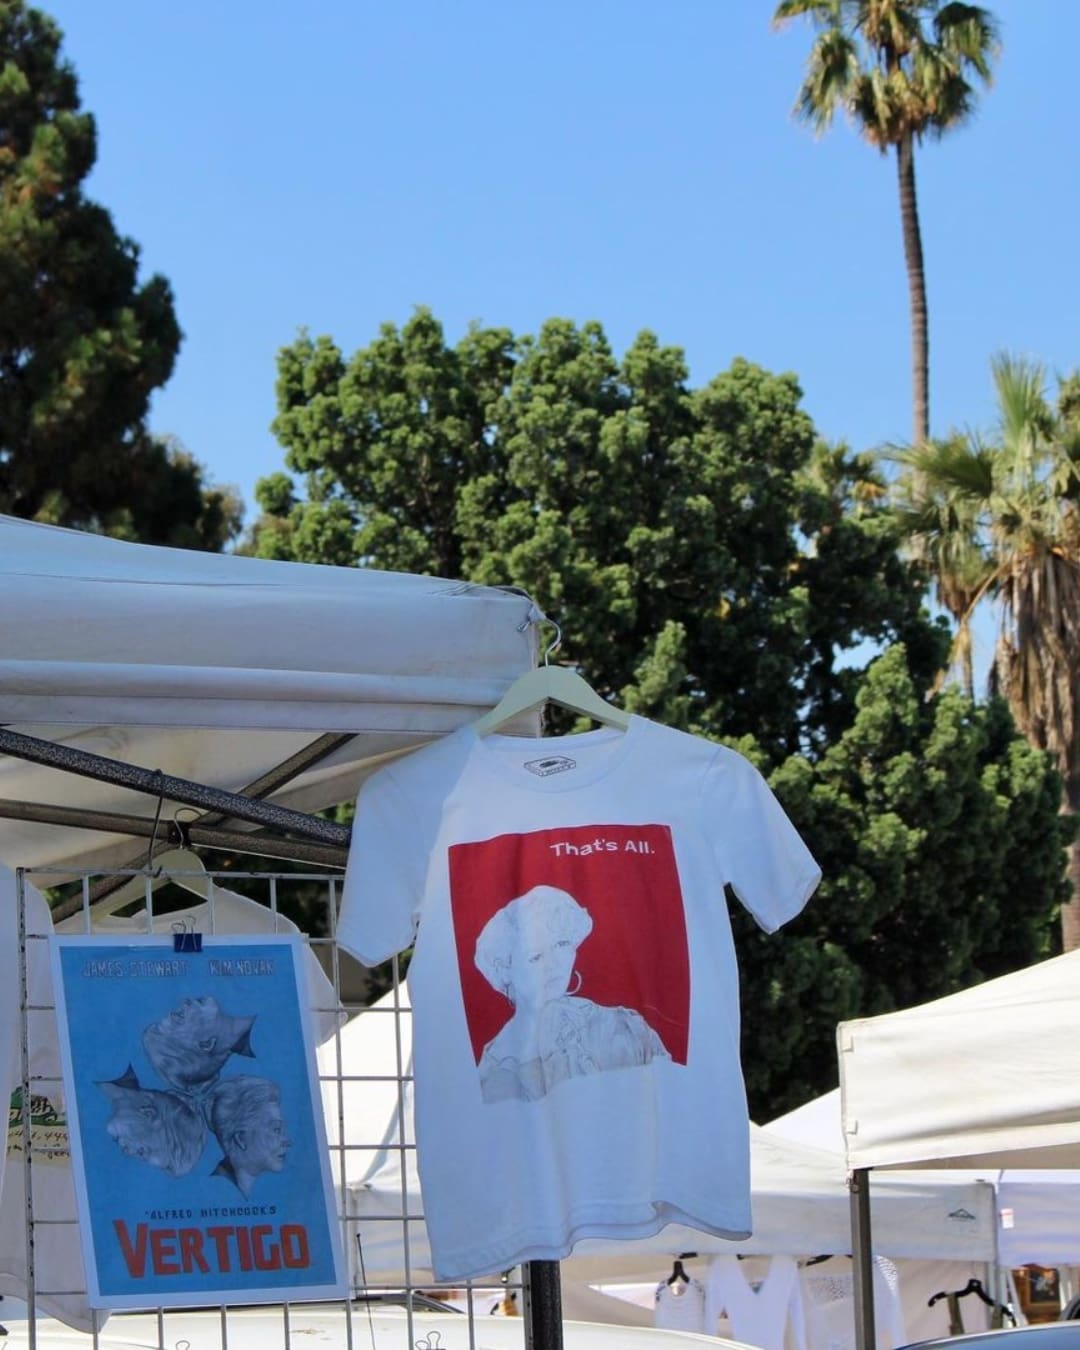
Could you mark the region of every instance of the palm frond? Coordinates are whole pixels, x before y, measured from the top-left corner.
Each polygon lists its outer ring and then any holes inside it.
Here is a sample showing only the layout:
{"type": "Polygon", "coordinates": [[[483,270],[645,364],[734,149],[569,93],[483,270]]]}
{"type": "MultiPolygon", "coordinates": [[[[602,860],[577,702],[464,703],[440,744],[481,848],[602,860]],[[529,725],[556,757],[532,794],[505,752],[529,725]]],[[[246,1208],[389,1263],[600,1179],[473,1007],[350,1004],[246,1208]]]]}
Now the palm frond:
{"type": "Polygon", "coordinates": [[[839,29],[830,28],[820,34],[813,44],[807,63],[804,81],[800,89],[795,109],[796,115],[813,126],[817,133],[827,130],[837,109],[847,107],[852,83],[858,73],[858,57],[851,39],[839,29]]]}
{"type": "Polygon", "coordinates": [[[911,85],[918,102],[918,115],[912,118],[920,134],[940,138],[947,131],[967,120],[973,112],[975,104],[974,90],[953,61],[942,57],[940,49],[928,48],[919,50],[913,61],[911,85]]]}
{"type": "Polygon", "coordinates": [[[1033,486],[1042,467],[1053,432],[1054,415],[1046,394],[1046,372],[1042,363],[1007,353],[999,353],[992,360],[992,372],[997,396],[1003,463],[1008,477],[1015,489],[1033,486]]]}
{"type": "Polygon", "coordinates": [[[1000,35],[996,20],[990,12],[978,6],[956,2],[943,5],[934,18],[934,28],[937,45],[945,52],[973,70],[986,85],[992,82],[992,61],[1000,52],[1000,35]]]}
{"type": "Polygon", "coordinates": [[[887,65],[890,60],[900,60],[913,51],[923,40],[922,22],[918,10],[920,5],[908,3],[875,3],[862,0],[852,6],[854,13],[852,24],[855,29],[887,65]]]}
{"type": "Polygon", "coordinates": [[[919,446],[900,448],[889,453],[889,458],[903,466],[909,479],[922,481],[931,493],[960,495],[972,501],[988,503],[996,491],[996,464],[994,451],[981,443],[977,436],[956,436],[932,441],[919,446]]]}
{"type": "Polygon", "coordinates": [[[797,18],[808,17],[819,27],[840,27],[843,8],[839,0],[781,0],[774,11],[772,22],[773,26],[779,28],[797,18]]]}

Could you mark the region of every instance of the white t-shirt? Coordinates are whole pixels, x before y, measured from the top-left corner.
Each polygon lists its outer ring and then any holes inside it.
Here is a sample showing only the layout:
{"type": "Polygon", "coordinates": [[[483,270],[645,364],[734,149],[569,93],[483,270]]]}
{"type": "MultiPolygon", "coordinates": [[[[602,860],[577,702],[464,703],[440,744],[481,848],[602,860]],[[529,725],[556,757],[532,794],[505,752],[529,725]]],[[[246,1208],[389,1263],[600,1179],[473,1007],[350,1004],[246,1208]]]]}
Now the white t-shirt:
{"type": "Polygon", "coordinates": [[[561,1259],[584,1237],[643,1238],[674,1222],[735,1240],[750,1233],[748,1120],[739,1057],[739,1012],[735,955],[723,889],[726,882],[767,932],[799,913],[821,872],[756,769],[731,750],[633,716],[626,732],[607,728],[563,738],[479,737],[470,726],[378,772],[361,788],[336,937],[359,960],[374,965],[417,940],[408,978],[413,1008],[418,1161],[435,1274],[450,1281],[489,1274],[531,1259],[561,1259]],[[686,1155],[712,1160],[708,1169],[684,1167],[686,1155]]]}

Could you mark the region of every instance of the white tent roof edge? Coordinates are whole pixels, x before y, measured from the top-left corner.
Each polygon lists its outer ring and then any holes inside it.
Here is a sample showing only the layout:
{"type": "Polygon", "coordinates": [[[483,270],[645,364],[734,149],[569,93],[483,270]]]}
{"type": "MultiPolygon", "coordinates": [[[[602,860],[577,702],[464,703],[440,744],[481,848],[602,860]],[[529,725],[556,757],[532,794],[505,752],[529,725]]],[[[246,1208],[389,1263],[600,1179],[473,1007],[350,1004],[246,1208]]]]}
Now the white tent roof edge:
{"type": "MultiPolygon", "coordinates": [[[[140,544],[0,516],[0,592],[7,641],[0,662],[0,724],[25,734],[228,791],[237,791],[327,732],[347,733],[352,739],[272,794],[273,802],[309,813],[352,799],[372,760],[413,748],[453,731],[493,707],[515,678],[535,665],[540,611],[521,591],[428,577],[198,552],[140,544]]],[[[130,838],[66,826],[0,819],[0,859],[13,866],[122,866],[130,838]]],[[[0,798],[127,815],[146,811],[144,795],[0,754],[0,798]]]]}

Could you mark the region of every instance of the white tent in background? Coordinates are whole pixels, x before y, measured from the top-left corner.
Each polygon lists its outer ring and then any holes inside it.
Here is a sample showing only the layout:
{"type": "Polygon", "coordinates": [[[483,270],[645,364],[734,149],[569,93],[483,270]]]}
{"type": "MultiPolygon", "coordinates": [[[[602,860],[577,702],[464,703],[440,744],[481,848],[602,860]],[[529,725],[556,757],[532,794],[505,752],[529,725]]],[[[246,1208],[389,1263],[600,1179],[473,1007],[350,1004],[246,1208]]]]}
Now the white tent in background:
{"type": "MultiPolygon", "coordinates": [[[[403,1277],[406,1233],[410,1271],[431,1271],[414,1147],[411,1070],[411,1027],[405,986],[395,994],[404,1015],[394,1019],[394,990],[352,1020],[340,1033],[340,1049],[331,1040],[319,1050],[322,1075],[337,1073],[339,1052],[345,1084],[324,1083],[324,1102],[332,1147],[340,1143],[339,1116],[346,1122],[346,1148],[337,1150],[333,1171],[343,1188],[354,1237],[352,1258],[369,1281],[393,1282],[403,1277]],[[400,1096],[395,1082],[350,1082],[349,1077],[394,1075],[401,1069],[407,1078],[400,1096]]],[[[628,1242],[582,1241],[564,1267],[570,1280],[650,1278],[680,1251],[807,1256],[850,1251],[849,1193],[841,1154],[792,1144],[754,1126],[751,1145],[754,1236],[741,1244],[724,1241],[685,1227],[670,1226],[651,1238],[628,1242]]],[[[992,1261],[994,1248],[992,1188],[975,1181],[933,1178],[914,1180],[897,1178],[878,1188],[874,1206],[881,1255],[992,1261]]]]}
{"type": "MultiPolygon", "coordinates": [[[[514,678],[534,664],[536,611],[522,594],[418,576],[281,562],[147,546],[0,517],[0,723],[10,730],[235,792],[329,733],[345,733],[340,743],[271,791],[272,802],[309,812],[351,799],[370,759],[416,746],[452,730],[492,707],[514,678]]],[[[0,809],[0,858],[11,866],[129,864],[132,841],[65,823],[4,819],[0,809]]],[[[4,755],[0,749],[0,805],[38,803],[101,812],[146,813],[147,796],[4,755]]]]}
{"type": "Polygon", "coordinates": [[[843,1127],[848,1163],[852,1169],[889,1167],[1080,1168],[1080,951],[1061,956],[916,1008],[840,1024],[838,1035],[843,1127]]]}
{"type": "Polygon", "coordinates": [[[1079,950],[910,1010],[843,1023],[838,1029],[842,1115],[847,1161],[863,1204],[855,1210],[852,1243],[856,1264],[856,1324],[860,1350],[873,1344],[872,1306],[868,1292],[871,1250],[876,1247],[868,1205],[882,1180],[868,1180],[873,1168],[1080,1168],[1080,954],[1079,950]]]}
{"type": "MultiPolygon", "coordinates": [[[[1049,1170],[981,1168],[948,1173],[973,1179],[982,1178],[995,1182],[997,1193],[998,1263],[1005,1268],[1035,1263],[1047,1266],[1080,1265],[1080,1169],[1055,1169],[1049,1170]]],[[[835,1150],[843,1150],[840,1089],[832,1090],[764,1126],[768,1132],[797,1143],[835,1150]]],[[[875,1179],[874,1189],[896,1175],[909,1175],[905,1172],[887,1174],[875,1179]]]]}

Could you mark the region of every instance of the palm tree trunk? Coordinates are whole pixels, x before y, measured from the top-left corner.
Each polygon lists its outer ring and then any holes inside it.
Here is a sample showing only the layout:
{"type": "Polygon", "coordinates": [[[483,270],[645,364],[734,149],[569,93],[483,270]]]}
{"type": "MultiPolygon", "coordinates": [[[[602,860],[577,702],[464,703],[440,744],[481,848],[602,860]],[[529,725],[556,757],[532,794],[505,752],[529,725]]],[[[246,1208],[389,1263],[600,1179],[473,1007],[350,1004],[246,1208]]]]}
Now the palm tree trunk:
{"type": "MultiPolygon", "coordinates": [[[[1070,844],[1068,858],[1068,875],[1072,891],[1071,897],[1063,906],[1061,912],[1062,944],[1064,952],[1080,949],[1080,837],[1070,844]]],[[[1080,815],[1080,778],[1070,777],[1065,790],[1065,812],[1073,817],[1080,815]]]]}
{"type": "Polygon", "coordinates": [[[909,284],[913,380],[913,423],[914,445],[921,445],[929,438],[928,323],[924,262],[917,206],[913,139],[910,133],[897,142],[897,165],[904,252],[909,284]]]}

